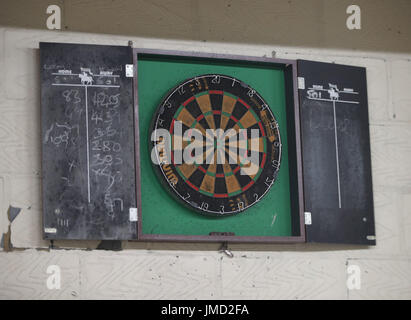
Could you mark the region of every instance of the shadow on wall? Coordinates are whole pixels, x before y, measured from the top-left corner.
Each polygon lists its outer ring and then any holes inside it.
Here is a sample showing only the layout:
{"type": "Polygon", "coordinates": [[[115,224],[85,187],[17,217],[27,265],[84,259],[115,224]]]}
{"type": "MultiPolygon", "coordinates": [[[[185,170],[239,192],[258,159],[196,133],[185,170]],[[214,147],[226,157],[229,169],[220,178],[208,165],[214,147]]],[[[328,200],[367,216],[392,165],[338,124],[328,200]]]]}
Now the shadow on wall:
{"type": "MultiPolygon", "coordinates": [[[[353,3],[348,0],[265,0],[257,1],[235,0],[211,0],[207,1],[193,0],[167,1],[157,0],[148,1],[135,0],[114,1],[110,0],[74,1],[57,0],[52,3],[61,7],[61,30],[170,39],[291,46],[373,51],[402,52],[411,52],[411,1],[405,0],[384,1],[366,0],[355,1],[361,11],[361,29],[351,30],[347,29],[347,7],[353,3]]],[[[2,0],[0,4],[0,25],[29,28],[46,29],[47,11],[50,0],[2,0]]]]}

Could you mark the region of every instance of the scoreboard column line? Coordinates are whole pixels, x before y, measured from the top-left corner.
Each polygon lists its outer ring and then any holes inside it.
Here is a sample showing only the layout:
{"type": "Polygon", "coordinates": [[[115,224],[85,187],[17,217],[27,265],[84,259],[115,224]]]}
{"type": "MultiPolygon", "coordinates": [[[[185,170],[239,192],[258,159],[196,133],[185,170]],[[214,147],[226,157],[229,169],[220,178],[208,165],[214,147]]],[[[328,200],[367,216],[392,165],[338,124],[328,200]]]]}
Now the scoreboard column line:
{"type": "MultiPolygon", "coordinates": [[[[359,104],[359,102],[357,101],[347,101],[336,99],[317,98],[307,97],[309,100],[313,100],[331,102],[333,103],[333,111],[334,129],[335,143],[335,147],[337,174],[337,178],[338,200],[338,204],[340,209],[342,208],[341,191],[340,175],[339,158],[338,138],[337,133],[337,125],[336,108],[336,104],[337,102],[342,103],[359,104]]],[[[356,91],[355,94],[357,94],[356,91]]]]}
{"type": "Polygon", "coordinates": [[[87,86],[85,86],[85,98],[86,120],[86,131],[87,151],[87,173],[88,177],[87,181],[88,189],[88,200],[89,204],[91,202],[90,189],[90,169],[89,150],[89,135],[88,116],[88,99],[87,86]]]}
{"type": "Polygon", "coordinates": [[[334,125],[335,141],[336,159],[337,173],[338,193],[339,208],[341,208],[341,194],[340,177],[339,158],[338,140],[337,133],[337,129],[336,112],[336,108],[335,101],[333,101],[333,107],[334,125]]]}

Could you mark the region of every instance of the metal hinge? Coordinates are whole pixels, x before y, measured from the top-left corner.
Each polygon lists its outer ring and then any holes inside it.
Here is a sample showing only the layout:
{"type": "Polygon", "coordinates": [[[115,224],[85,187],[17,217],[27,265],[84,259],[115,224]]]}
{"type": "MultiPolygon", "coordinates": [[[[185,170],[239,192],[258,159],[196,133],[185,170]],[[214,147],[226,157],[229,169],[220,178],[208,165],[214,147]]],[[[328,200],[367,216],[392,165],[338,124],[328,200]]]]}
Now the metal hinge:
{"type": "Polygon", "coordinates": [[[305,225],[311,225],[312,223],[312,221],[311,212],[304,212],[305,225]]]}
{"type": "Polygon", "coordinates": [[[136,208],[129,208],[129,220],[130,222],[134,222],[138,221],[138,209],[136,208]]]}
{"type": "Polygon", "coordinates": [[[303,90],[305,90],[305,78],[303,77],[299,77],[297,78],[298,82],[298,89],[303,90]]]}
{"type": "Polygon", "coordinates": [[[125,67],[126,77],[133,77],[134,73],[134,71],[133,64],[126,64],[125,67]]]}

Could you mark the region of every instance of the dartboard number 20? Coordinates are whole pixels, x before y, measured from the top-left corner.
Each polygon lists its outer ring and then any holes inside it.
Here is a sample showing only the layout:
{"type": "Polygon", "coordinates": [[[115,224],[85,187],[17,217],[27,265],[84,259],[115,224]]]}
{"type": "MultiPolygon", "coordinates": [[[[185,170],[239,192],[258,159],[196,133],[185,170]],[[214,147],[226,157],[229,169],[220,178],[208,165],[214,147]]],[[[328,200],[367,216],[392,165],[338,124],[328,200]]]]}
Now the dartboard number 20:
{"type": "Polygon", "coordinates": [[[159,106],[153,118],[150,135],[151,157],[156,171],[165,188],[181,202],[200,213],[218,216],[231,215],[243,211],[260,201],[276,180],[281,158],[281,142],[278,124],[269,106],[257,91],[243,82],[230,76],[217,74],[208,74],[189,79],[172,89],[159,106]]]}

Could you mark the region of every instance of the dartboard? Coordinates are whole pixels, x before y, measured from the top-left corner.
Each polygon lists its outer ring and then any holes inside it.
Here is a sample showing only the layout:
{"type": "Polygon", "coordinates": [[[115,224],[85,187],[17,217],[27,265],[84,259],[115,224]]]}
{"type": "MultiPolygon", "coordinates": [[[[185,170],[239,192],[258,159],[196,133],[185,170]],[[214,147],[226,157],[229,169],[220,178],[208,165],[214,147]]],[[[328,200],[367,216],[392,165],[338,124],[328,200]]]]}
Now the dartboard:
{"type": "Polygon", "coordinates": [[[216,74],[207,74],[188,79],[172,89],[161,102],[154,115],[150,133],[151,159],[163,185],[176,199],[199,213],[217,216],[233,215],[243,211],[260,201],[276,180],[280,164],[281,152],[281,144],[279,127],[270,107],[256,90],[240,80],[226,75],[216,74]]]}

